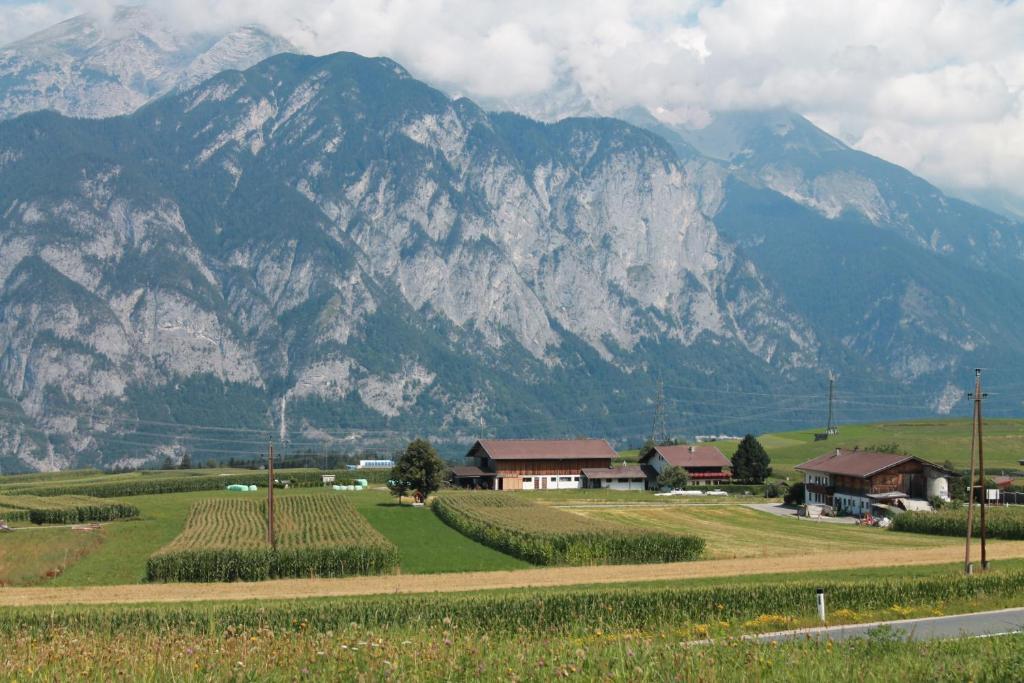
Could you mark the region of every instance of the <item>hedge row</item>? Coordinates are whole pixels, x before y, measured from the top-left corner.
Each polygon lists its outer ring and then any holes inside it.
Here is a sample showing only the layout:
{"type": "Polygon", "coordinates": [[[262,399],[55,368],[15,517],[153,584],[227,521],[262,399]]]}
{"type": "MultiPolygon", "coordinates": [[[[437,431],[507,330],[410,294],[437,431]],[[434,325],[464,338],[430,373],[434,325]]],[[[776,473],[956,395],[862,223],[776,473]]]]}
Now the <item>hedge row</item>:
{"type": "Polygon", "coordinates": [[[352,623],[369,628],[433,629],[438,633],[454,629],[486,633],[592,634],[599,628],[609,632],[694,623],[753,618],[763,614],[780,614],[798,617],[815,614],[815,589],[824,588],[830,611],[845,609],[860,611],[939,604],[982,597],[1016,599],[1024,592],[1024,572],[990,573],[968,577],[961,574],[916,578],[894,578],[852,582],[832,581],[748,584],[701,587],[655,585],[603,588],[536,589],[468,594],[386,595],[277,601],[94,606],[0,608],[0,634],[34,632],[44,636],[56,628],[71,628],[94,634],[119,634],[136,630],[180,629],[192,633],[220,633],[227,629],[271,629],[275,631],[340,630],[352,623]]]}
{"type": "Polygon", "coordinates": [[[431,506],[441,520],[464,535],[485,545],[535,564],[544,565],[564,565],[631,564],[696,560],[704,551],[705,541],[701,538],[679,534],[656,532],[595,520],[534,503],[514,494],[482,492],[455,492],[438,495],[431,506]]]}
{"type": "Polygon", "coordinates": [[[23,496],[0,496],[0,517],[12,521],[30,521],[36,524],[76,524],[85,522],[108,521],[138,516],[139,510],[136,506],[81,496],[43,497],[27,495],[23,496]],[[12,513],[7,513],[8,508],[12,513]]]}
{"type": "MultiPolygon", "coordinates": [[[[229,474],[166,476],[149,476],[133,474],[128,478],[105,481],[97,481],[39,486],[8,487],[1,491],[6,495],[24,495],[53,496],[79,494],[102,498],[224,489],[228,484],[267,486],[268,476],[266,472],[253,471],[245,474],[229,474]]],[[[309,487],[322,486],[322,472],[318,470],[304,470],[295,472],[282,471],[276,478],[289,480],[294,487],[309,487]]],[[[352,477],[354,473],[347,471],[331,472],[341,479],[352,477]]]]}
{"type": "MultiPolygon", "coordinates": [[[[947,536],[965,536],[967,527],[967,512],[966,508],[951,510],[943,510],[932,512],[905,512],[895,516],[892,523],[892,529],[898,531],[947,536]]],[[[1024,509],[1016,508],[989,508],[986,512],[987,537],[1015,540],[1024,540],[1024,509]]],[[[973,534],[980,535],[980,511],[975,509],[973,521],[973,534]]]]}

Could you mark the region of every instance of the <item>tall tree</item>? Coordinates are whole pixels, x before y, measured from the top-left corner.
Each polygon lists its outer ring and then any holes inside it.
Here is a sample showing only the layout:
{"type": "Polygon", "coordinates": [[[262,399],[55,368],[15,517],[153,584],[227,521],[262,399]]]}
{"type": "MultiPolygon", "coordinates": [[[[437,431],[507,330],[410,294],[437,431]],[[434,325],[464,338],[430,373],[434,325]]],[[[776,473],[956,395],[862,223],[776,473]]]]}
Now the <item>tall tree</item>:
{"type": "Polygon", "coordinates": [[[389,490],[401,500],[402,496],[412,492],[418,493],[424,499],[440,487],[446,470],[446,466],[430,443],[424,439],[416,439],[409,444],[390,473],[388,484],[389,490]]]}
{"type": "Polygon", "coordinates": [[[186,470],[192,468],[192,463],[190,454],[186,452],[182,457],[179,465],[179,469],[186,470]]]}
{"type": "Polygon", "coordinates": [[[669,466],[662,470],[657,479],[659,487],[671,489],[681,489],[689,484],[689,473],[682,467],[669,466]]]}
{"type": "Polygon", "coordinates": [[[741,440],[731,460],[733,476],[737,479],[761,484],[773,472],[770,463],[770,458],[761,444],[753,435],[748,434],[741,440]]]}

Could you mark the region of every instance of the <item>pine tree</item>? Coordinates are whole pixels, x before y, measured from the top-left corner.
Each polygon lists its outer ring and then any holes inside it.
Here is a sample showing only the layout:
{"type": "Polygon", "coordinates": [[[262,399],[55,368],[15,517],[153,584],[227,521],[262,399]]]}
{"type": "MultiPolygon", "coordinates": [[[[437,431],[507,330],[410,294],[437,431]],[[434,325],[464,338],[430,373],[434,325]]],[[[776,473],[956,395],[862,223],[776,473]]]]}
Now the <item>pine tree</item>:
{"type": "Polygon", "coordinates": [[[761,483],[773,472],[770,464],[770,458],[761,444],[754,436],[748,434],[741,440],[731,460],[733,477],[738,480],[761,483]]]}

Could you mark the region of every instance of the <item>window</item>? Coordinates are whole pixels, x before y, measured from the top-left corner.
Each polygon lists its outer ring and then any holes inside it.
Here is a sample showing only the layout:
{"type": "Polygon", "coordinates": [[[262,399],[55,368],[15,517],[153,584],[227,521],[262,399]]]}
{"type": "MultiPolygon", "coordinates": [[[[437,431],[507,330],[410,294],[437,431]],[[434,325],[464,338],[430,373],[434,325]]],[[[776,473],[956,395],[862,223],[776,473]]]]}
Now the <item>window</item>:
{"type": "Polygon", "coordinates": [[[524,483],[532,483],[533,479],[532,477],[524,477],[523,480],[524,483]]]}
{"type": "Polygon", "coordinates": [[[572,478],[567,476],[564,476],[559,478],[562,481],[572,481],[572,478]]]}
{"type": "Polygon", "coordinates": [[[572,479],[572,481],[579,481],[580,478],[577,476],[573,476],[572,479]]]}

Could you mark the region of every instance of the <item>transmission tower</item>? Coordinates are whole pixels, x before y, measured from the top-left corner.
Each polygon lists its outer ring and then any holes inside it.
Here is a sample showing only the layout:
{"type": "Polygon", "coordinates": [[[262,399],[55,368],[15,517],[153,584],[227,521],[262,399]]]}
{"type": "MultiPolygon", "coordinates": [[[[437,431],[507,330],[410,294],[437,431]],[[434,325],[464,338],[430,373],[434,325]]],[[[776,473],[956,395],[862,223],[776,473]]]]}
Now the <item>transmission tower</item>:
{"type": "Polygon", "coordinates": [[[666,443],[668,439],[664,401],[664,387],[663,382],[659,380],[658,385],[658,390],[653,419],[650,439],[656,444],[666,443]]]}
{"type": "Polygon", "coordinates": [[[827,421],[826,434],[832,436],[838,434],[838,427],[835,422],[834,413],[834,392],[835,378],[834,374],[830,371],[829,376],[828,409],[828,417],[827,421]]]}

